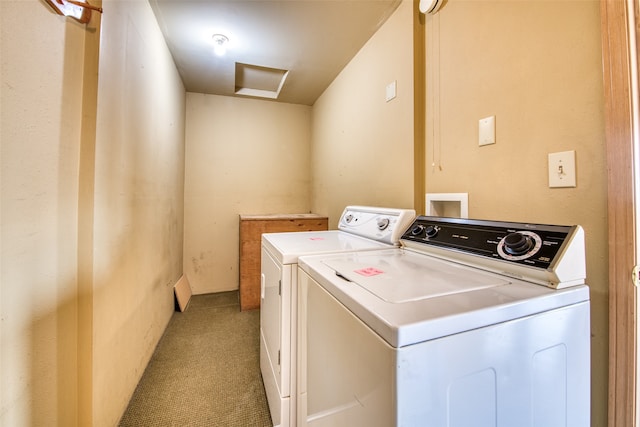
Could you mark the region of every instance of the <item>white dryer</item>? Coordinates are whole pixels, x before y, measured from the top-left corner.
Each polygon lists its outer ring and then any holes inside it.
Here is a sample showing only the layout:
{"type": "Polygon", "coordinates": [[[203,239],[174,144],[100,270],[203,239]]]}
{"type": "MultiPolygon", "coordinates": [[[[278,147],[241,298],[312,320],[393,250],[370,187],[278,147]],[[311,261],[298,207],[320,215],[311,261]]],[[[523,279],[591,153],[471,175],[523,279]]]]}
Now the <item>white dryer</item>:
{"type": "Polygon", "coordinates": [[[262,234],[261,269],[261,285],[260,366],[272,420],[275,426],[296,426],[296,412],[297,378],[296,374],[297,356],[297,267],[298,257],[302,255],[355,251],[378,250],[397,246],[401,236],[415,217],[415,210],[359,206],[347,206],[343,212],[339,221],[338,230],[301,232],[268,233],[262,234]]]}
{"type": "Polygon", "coordinates": [[[299,338],[299,424],[317,427],[392,427],[490,427],[586,427],[590,425],[590,327],[589,292],[585,282],[584,232],[580,226],[557,226],[428,217],[420,216],[401,238],[402,248],[354,253],[300,257],[299,268],[299,338]]]}

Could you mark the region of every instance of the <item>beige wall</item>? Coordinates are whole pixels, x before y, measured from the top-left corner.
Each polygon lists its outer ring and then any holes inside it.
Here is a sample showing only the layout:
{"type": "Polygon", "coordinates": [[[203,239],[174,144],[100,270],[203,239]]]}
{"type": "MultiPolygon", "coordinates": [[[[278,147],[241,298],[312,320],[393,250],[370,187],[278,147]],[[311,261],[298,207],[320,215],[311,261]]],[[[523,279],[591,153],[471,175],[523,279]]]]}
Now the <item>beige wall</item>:
{"type": "Polygon", "coordinates": [[[239,287],[239,214],[306,213],[310,208],[310,129],[311,107],[259,100],[187,93],[184,263],[184,270],[195,294],[233,290],[239,287]]]}
{"type": "Polygon", "coordinates": [[[0,353],[0,425],[75,425],[77,410],[77,346],[76,325],[78,180],[83,66],[82,56],[71,53],[84,48],[84,29],[53,15],[38,1],[4,1],[0,3],[0,86],[1,202],[0,353]]]}
{"type": "Polygon", "coordinates": [[[427,73],[427,106],[426,187],[428,192],[468,192],[470,217],[557,224],[581,224],[586,232],[587,262],[587,279],[591,289],[592,307],[592,426],[606,425],[607,383],[607,290],[606,181],[599,9],[598,0],[564,1],[476,1],[450,0],[438,14],[426,19],[427,73]],[[575,149],[577,162],[577,188],[548,188],[547,154],[575,149]],[[478,147],[478,119],[496,115],[496,145],[478,147]]]}
{"type": "Polygon", "coordinates": [[[148,2],[114,0],[104,3],[107,12],[102,21],[95,158],[95,190],[93,274],[93,383],[94,425],[113,425],[120,417],[174,310],[173,286],[182,274],[185,102],[185,90],[148,2]]]}
{"type": "Polygon", "coordinates": [[[100,15],[88,27],[56,15],[40,0],[0,1],[1,34],[1,72],[2,260],[1,281],[0,425],[116,425],[173,310],[172,287],[182,272],[184,129],[185,92],[147,2],[104,1],[99,88],[96,79],[100,15]]]}
{"type": "Polygon", "coordinates": [[[344,207],[353,204],[407,208],[413,208],[413,17],[412,1],[405,0],[332,83],[316,102],[313,108],[312,161],[313,211],[330,217],[330,228],[335,228],[344,207]],[[385,87],[393,81],[397,81],[397,98],[385,103],[385,87]]]}

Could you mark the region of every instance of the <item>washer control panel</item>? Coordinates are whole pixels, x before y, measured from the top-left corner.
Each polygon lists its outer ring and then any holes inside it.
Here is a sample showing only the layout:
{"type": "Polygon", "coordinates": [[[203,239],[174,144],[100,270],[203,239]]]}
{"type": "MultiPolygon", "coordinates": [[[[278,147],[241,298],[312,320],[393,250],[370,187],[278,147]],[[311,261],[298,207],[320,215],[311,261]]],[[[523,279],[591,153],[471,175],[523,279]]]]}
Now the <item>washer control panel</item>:
{"type": "Polygon", "coordinates": [[[543,270],[552,277],[550,286],[556,287],[564,280],[558,275],[570,270],[576,270],[571,275],[575,277],[564,281],[584,281],[585,273],[584,232],[580,226],[548,225],[422,216],[418,216],[403,235],[401,241],[403,246],[419,251],[512,276],[525,279],[540,276],[539,272],[531,272],[531,270],[543,270]]]}

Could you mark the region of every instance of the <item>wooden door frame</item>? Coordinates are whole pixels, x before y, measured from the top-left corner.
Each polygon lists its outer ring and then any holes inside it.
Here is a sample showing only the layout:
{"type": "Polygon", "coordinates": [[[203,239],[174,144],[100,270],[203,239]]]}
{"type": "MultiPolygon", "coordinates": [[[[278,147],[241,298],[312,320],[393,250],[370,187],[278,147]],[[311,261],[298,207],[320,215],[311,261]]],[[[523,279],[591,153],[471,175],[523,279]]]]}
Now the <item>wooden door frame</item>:
{"type": "Polygon", "coordinates": [[[609,374],[608,427],[627,427],[636,425],[636,289],[632,281],[632,270],[636,262],[634,172],[634,92],[631,82],[638,80],[630,68],[632,64],[636,64],[635,45],[636,31],[632,23],[636,21],[638,0],[631,0],[634,11],[630,14],[628,0],[601,0],[601,10],[605,111],[605,126],[608,178],[609,308],[609,374]]]}

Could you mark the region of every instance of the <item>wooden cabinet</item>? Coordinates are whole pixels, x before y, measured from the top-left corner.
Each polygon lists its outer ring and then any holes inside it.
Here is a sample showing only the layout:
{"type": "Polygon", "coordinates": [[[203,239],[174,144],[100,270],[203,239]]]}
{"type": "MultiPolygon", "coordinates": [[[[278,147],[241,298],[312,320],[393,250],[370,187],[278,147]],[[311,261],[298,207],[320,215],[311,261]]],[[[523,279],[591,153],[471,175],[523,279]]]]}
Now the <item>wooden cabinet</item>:
{"type": "Polygon", "coordinates": [[[305,231],[319,231],[328,229],[328,218],[315,214],[280,214],[276,215],[240,215],[240,273],[239,290],[241,311],[260,308],[260,280],[261,268],[260,264],[261,254],[261,237],[263,233],[305,231]]]}

